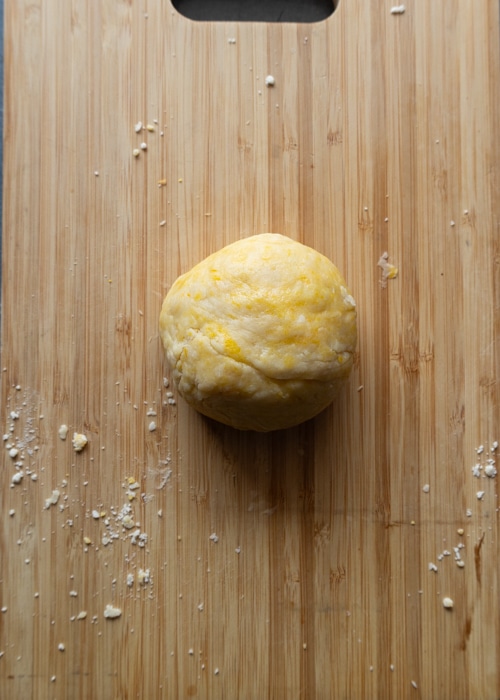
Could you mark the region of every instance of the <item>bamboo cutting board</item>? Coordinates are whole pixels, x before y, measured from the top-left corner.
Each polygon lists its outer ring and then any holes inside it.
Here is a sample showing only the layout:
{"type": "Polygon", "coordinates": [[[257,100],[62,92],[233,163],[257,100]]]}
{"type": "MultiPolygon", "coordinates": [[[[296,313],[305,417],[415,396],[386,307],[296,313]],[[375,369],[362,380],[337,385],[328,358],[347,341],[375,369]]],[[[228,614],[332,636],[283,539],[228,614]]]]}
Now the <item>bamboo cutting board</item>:
{"type": "Polygon", "coordinates": [[[500,697],[499,514],[496,440],[500,440],[499,403],[500,258],[499,11],[497,0],[408,0],[404,13],[393,14],[390,0],[341,0],[333,16],[319,24],[197,23],[182,17],[168,2],[15,0],[6,4],[2,296],[1,417],[4,440],[1,525],[0,698],[19,699],[239,698],[492,700],[500,697]],[[198,416],[186,406],[169,383],[156,326],[162,299],[177,275],[226,243],[264,230],[284,233],[327,254],[343,272],[359,306],[359,346],[354,371],[340,398],[318,418],[295,429],[268,435],[239,433],[198,416]],[[385,251],[400,273],[384,285],[378,261],[385,251]],[[89,442],[80,453],[72,448],[73,432],[85,434],[89,442]],[[118,618],[105,618],[107,605],[122,610],[118,618]]]}

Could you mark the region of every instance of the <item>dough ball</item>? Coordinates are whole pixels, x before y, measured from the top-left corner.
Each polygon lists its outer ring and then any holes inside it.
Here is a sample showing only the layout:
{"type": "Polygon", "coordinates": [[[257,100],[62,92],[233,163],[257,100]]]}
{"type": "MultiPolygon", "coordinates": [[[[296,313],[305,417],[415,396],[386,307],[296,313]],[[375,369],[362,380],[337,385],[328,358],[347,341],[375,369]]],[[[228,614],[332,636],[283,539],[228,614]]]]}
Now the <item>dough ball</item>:
{"type": "Polygon", "coordinates": [[[174,381],[181,396],[200,413],[242,430],[268,431],[290,427],[314,416],[330,404],[342,382],[350,374],[356,342],[356,311],[355,302],[338,270],[327,258],[316,251],[280,234],[265,233],[237,241],[211,255],[176,280],[164,300],[159,321],[160,334],[174,381]]]}

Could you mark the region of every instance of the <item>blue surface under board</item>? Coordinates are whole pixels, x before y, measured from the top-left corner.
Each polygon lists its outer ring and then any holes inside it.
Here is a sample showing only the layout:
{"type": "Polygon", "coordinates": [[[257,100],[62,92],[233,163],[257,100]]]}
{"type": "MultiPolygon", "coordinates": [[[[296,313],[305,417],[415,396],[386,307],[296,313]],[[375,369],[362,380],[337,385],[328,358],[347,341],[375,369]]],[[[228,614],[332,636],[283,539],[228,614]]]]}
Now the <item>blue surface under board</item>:
{"type": "Polygon", "coordinates": [[[2,223],[3,201],[3,122],[4,100],[4,0],[0,0],[0,287],[1,285],[1,274],[2,248],[1,243],[2,223]]]}

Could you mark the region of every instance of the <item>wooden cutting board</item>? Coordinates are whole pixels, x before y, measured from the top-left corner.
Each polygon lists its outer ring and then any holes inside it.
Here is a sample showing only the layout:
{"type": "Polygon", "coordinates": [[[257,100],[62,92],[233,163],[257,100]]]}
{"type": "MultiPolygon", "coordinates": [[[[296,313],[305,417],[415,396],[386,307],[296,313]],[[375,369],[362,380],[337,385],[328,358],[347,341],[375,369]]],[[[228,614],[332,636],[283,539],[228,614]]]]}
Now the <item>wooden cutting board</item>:
{"type": "Polygon", "coordinates": [[[328,21],[310,25],[196,23],[181,16],[168,1],[12,0],[5,7],[5,96],[3,213],[1,403],[4,441],[1,531],[0,697],[11,699],[225,698],[229,700],[365,698],[494,699],[500,697],[499,513],[496,440],[500,440],[498,335],[500,330],[500,84],[499,9],[497,0],[407,0],[404,13],[392,13],[390,0],[343,0],[328,21]],[[162,299],[177,275],[228,242],[263,231],[280,232],[312,246],[333,259],[347,279],[359,308],[359,349],[353,373],[339,400],[318,418],[295,429],[267,435],[234,432],[194,414],[170,386],[156,326],[162,299]],[[378,261],[384,252],[400,273],[384,285],[378,261]],[[79,453],[72,448],[73,432],[86,434],[89,444],[79,453]],[[104,617],[108,604],[122,611],[117,619],[104,617]],[[69,427],[66,441],[57,434],[61,425],[69,427]]]}

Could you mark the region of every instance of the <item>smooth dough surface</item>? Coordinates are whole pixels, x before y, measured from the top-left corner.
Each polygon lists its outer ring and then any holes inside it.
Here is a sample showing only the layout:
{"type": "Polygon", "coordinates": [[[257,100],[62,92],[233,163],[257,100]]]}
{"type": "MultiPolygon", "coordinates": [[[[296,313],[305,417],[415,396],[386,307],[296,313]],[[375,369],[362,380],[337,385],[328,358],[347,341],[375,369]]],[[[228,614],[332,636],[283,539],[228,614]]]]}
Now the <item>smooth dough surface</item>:
{"type": "Polygon", "coordinates": [[[340,273],[330,260],[313,249],[280,234],[266,233],[236,241],[211,255],[176,280],[164,300],[159,321],[160,334],[174,381],[181,396],[198,411],[220,422],[245,430],[269,431],[293,426],[318,414],[333,400],[341,383],[350,374],[356,342],[356,305],[340,273]]]}

